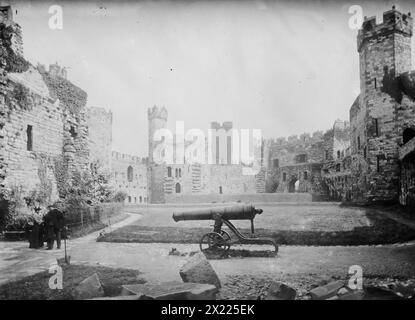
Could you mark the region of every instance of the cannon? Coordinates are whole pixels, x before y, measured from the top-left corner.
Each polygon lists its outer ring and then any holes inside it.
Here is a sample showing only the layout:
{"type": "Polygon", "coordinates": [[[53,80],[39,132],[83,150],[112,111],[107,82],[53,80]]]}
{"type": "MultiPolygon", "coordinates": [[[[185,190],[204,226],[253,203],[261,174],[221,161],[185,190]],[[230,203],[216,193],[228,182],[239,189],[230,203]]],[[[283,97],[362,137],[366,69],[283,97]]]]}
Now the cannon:
{"type": "Polygon", "coordinates": [[[253,221],[256,215],[264,213],[262,209],[256,208],[250,204],[243,204],[231,206],[217,207],[179,212],[174,212],[173,215],[174,222],[190,220],[213,220],[214,224],[213,231],[205,234],[201,238],[199,244],[201,252],[213,251],[218,252],[223,255],[227,255],[231,245],[234,244],[269,244],[273,246],[276,254],[278,251],[278,246],[272,238],[257,237],[255,234],[254,225],[253,221]],[[249,237],[242,234],[229,220],[251,220],[251,234],[249,237]],[[221,228],[225,224],[229,229],[235,235],[237,239],[232,239],[229,233],[221,228]]]}

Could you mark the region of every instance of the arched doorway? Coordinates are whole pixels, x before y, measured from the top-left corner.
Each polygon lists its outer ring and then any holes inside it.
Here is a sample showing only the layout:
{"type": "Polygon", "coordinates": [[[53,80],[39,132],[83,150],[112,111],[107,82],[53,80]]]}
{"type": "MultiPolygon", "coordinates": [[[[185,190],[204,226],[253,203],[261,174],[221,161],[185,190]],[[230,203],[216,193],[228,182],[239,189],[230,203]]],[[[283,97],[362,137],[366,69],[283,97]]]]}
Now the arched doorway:
{"type": "Polygon", "coordinates": [[[411,128],[406,128],[403,132],[403,143],[405,144],[415,137],[415,129],[411,128]]]}
{"type": "Polygon", "coordinates": [[[296,176],[292,176],[292,178],[290,180],[288,188],[289,193],[294,193],[298,191],[299,185],[299,181],[296,176]]]}
{"type": "Polygon", "coordinates": [[[133,180],[133,176],[134,176],[133,172],[133,168],[134,167],[130,166],[127,169],[127,180],[130,182],[134,181],[133,180]]]}

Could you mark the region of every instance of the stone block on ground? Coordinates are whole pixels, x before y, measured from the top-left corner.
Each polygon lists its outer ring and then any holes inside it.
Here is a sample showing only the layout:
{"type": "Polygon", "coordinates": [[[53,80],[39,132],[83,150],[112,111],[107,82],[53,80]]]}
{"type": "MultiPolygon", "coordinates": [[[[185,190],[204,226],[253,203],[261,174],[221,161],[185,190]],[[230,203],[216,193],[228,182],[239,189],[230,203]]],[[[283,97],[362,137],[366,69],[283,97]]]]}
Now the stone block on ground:
{"type": "Polygon", "coordinates": [[[272,282],[268,289],[268,294],[266,298],[266,300],[293,300],[295,299],[297,294],[296,290],[283,283],[275,281],[273,282],[272,282]]]}
{"type": "Polygon", "coordinates": [[[104,295],[104,291],[102,285],[100,281],[97,273],[94,273],[93,275],[83,280],[75,289],[74,296],[76,300],[89,299],[99,297],[103,297],[104,295]]]}
{"type": "Polygon", "coordinates": [[[310,294],[313,300],[323,300],[331,297],[337,294],[338,290],[344,286],[344,282],[339,280],[338,281],[334,281],[327,284],[326,285],[315,288],[310,291],[310,294]]]}
{"type": "Polygon", "coordinates": [[[188,282],[206,284],[210,284],[215,285],[217,288],[221,288],[221,284],[219,279],[216,273],[210,263],[207,259],[203,253],[199,252],[187,259],[186,263],[182,266],[179,272],[183,282],[188,282]]]}
{"type": "Polygon", "coordinates": [[[139,296],[139,300],[151,299],[160,300],[215,300],[218,292],[217,287],[211,284],[191,283],[185,283],[174,281],[172,282],[168,282],[157,284],[149,284],[123,285],[121,294],[126,296],[131,295],[139,296]]]}
{"type": "Polygon", "coordinates": [[[353,290],[343,295],[339,296],[339,300],[364,300],[365,298],[365,294],[363,290],[353,290]]]}

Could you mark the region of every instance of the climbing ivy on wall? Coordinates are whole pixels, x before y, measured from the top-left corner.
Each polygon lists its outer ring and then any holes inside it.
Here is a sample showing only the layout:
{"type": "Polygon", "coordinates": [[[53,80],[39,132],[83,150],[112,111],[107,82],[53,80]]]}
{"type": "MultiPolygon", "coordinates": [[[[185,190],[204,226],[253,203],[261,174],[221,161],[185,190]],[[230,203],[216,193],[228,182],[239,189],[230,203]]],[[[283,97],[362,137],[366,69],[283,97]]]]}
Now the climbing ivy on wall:
{"type": "Polygon", "coordinates": [[[30,63],[23,58],[22,56],[15,54],[12,48],[12,42],[11,40],[13,36],[14,31],[12,26],[7,26],[0,22],[0,67],[4,67],[6,71],[11,72],[24,72],[28,70],[30,63]]]}
{"type": "Polygon", "coordinates": [[[43,79],[48,87],[51,95],[54,99],[58,98],[69,111],[78,116],[80,111],[86,106],[87,100],[87,93],[67,80],[61,77],[51,77],[48,73],[44,72],[40,74],[42,74],[43,79]]]}

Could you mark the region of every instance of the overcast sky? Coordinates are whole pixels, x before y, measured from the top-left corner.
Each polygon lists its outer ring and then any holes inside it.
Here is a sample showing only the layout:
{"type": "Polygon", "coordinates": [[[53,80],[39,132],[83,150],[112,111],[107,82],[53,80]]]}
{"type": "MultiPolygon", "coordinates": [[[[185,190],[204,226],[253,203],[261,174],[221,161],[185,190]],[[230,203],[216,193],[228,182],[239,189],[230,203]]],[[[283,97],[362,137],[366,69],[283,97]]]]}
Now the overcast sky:
{"type": "Polygon", "coordinates": [[[68,79],[88,92],[88,105],[111,109],[113,113],[113,149],[121,152],[145,156],[147,152],[147,108],[154,105],[165,106],[169,113],[169,126],[173,127],[176,120],[184,120],[186,129],[194,128],[207,129],[211,121],[233,121],[235,128],[261,128],[264,137],[277,137],[329,129],[337,118],[348,120],[350,107],[359,92],[358,57],[356,46],[357,31],[349,28],[349,6],[356,4],[362,5],[364,15],[381,17],[382,12],[391,9],[392,3],[396,3],[402,11],[415,13],[415,6],[409,2],[395,1],[378,1],[374,3],[354,1],[312,1],[291,3],[282,1],[164,2],[59,2],[63,8],[63,30],[52,30],[48,27],[49,7],[58,1],[23,3],[19,1],[13,7],[18,10],[15,20],[22,26],[25,56],[33,63],[49,64],[56,62],[68,68],[68,79]]]}

